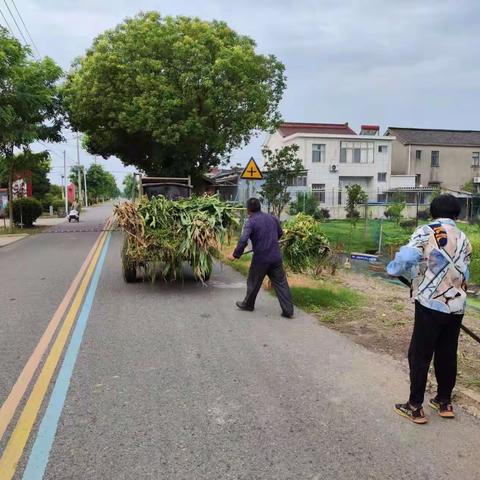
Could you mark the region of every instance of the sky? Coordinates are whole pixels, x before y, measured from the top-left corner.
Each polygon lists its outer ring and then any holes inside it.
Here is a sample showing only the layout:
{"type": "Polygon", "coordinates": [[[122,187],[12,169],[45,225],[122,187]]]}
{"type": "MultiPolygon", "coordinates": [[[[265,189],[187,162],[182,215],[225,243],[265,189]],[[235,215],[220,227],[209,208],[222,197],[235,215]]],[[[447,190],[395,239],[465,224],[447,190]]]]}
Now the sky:
{"type": "MultiPolygon", "coordinates": [[[[99,33],[142,11],[157,10],[163,15],[185,15],[226,21],[233,29],[254,39],[257,43],[258,52],[276,55],[286,66],[287,86],[280,108],[284,120],[302,122],[348,123],[357,131],[362,123],[380,125],[383,132],[389,126],[465,129],[480,130],[480,63],[477,58],[480,47],[480,0],[243,0],[239,2],[228,0],[156,0],[80,0],[72,1],[48,0],[14,0],[41,55],[49,55],[67,71],[74,57],[82,55],[99,33]]],[[[53,162],[52,181],[60,183],[63,149],[69,165],[76,162],[76,143],[72,133],[67,133],[68,143],[51,145],[53,162]]],[[[232,155],[232,163],[245,164],[251,155],[260,160],[260,149],[263,137],[261,136],[232,155]]],[[[118,159],[104,160],[97,156],[97,161],[114,174],[120,184],[126,171],[135,171],[132,167],[125,168],[118,159]]],[[[5,1],[14,13],[11,0],[4,0],[0,8],[15,31],[15,26],[5,6],[5,1]]],[[[92,156],[81,149],[80,162],[87,165],[95,161],[92,156]]]]}

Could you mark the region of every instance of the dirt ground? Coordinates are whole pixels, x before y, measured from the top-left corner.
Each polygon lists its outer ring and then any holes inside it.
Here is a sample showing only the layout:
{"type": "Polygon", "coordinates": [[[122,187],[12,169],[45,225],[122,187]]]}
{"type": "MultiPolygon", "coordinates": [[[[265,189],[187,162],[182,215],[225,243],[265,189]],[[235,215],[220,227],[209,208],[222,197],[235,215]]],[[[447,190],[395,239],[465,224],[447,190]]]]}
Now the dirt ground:
{"type": "MultiPolygon", "coordinates": [[[[366,298],[362,305],[351,310],[345,309],[340,312],[317,314],[319,320],[333,328],[349,336],[356,342],[370,349],[388,354],[401,361],[407,369],[406,357],[413,326],[414,306],[409,297],[409,292],[407,288],[384,279],[364,274],[343,270],[339,270],[333,281],[339,285],[363,293],[366,298]]],[[[458,386],[480,392],[480,345],[466,334],[462,332],[460,336],[458,360],[459,359],[458,386]]],[[[466,314],[463,323],[476,333],[480,335],[480,312],[470,308],[466,314]]],[[[430,382],[434,383],[433,371],[430,382]]]]}

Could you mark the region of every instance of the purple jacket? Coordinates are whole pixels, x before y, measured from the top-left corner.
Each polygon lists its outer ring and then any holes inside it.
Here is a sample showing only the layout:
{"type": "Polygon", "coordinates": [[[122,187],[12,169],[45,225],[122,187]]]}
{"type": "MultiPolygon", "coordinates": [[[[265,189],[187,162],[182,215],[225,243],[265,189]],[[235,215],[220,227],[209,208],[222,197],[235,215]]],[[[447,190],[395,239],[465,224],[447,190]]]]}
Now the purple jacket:
{"type": "Polygon", "coordinates": [[[257,212],[250,216],[245,225],[241,236],[233,254],[233,257],[240,258],[249,240],[251,241],[254,253],[252,261],[256,263],[278,263],[282,262],[282,257],[278,239],[282,236],[283,232],[278,219],[272,215],[261,212],[257,212]]]}

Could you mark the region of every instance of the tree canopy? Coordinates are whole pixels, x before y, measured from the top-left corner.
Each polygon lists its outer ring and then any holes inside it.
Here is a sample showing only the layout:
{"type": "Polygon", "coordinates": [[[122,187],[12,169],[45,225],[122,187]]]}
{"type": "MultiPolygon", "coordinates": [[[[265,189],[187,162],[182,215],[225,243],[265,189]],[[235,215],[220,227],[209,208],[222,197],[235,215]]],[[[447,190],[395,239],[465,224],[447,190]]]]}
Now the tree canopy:
{"type": "Polygon", "coordinates": [[[148,174],[172,176],[199,175],[227,158],[232,150],[248,142],[255,131],[270,130],[280,119],[278,108],[285,86],[284,65],[271,55],[261,55],[255,52],[255,42],[248,37],[237,34],[223,22],[209,22],[187,17],[162,17],[158,12],[148,12],[126,20],[115,28],[98,36],[86,54],[75,62],[64,87],[64,96],[69,120],[73,128],[85,133],[85,145],[90,153],[107,157],[113,155],[119,157],[125,165],[134,165],[148,174]]]}
{"type": "Polygon", "coordinates": [[[92,164],[87,171],[86,177],[88,197],[96,202],[101,199],[109,199],[118,197],[120,193],[116,183],[115,177],[104,169],[102,165],[92,164]]]}

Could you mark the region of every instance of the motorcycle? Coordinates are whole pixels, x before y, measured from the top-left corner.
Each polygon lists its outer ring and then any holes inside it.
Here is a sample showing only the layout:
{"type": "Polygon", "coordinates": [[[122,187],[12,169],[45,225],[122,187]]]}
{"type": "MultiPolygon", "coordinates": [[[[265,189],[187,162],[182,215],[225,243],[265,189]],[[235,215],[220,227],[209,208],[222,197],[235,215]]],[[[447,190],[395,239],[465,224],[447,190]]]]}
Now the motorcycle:
{"type": "Polygon", "coordinates": [[[67,217],[69,223],[73,220],[77,222],[78,224],[79,220],[79,213],[77,210],[73,209],[71,209],[67,217]]]}

